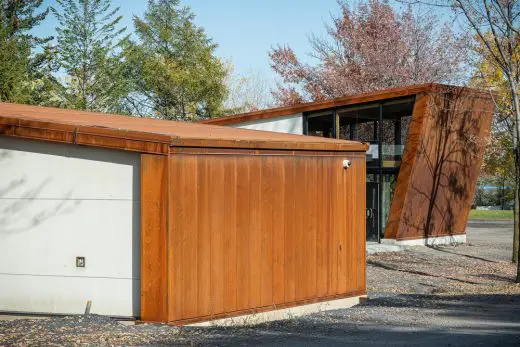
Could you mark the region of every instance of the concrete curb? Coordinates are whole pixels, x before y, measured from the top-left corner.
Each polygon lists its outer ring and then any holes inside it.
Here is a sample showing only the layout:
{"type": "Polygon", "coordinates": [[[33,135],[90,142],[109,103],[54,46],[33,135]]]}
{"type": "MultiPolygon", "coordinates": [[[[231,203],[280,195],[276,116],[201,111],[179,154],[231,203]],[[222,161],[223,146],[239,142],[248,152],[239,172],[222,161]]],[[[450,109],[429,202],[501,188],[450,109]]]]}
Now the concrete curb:
{"type": "Polygon", "coordinates": [[[326,311],[349,308],[358,304],[368,297],[365,295],[333,300],[317,303],[298,306],[295,307],[245,315],[237,317],[218,319],[200,323],[188,324],[185,326],[243,326],[279,320],[290,319],[301,316],[326,311]]]}

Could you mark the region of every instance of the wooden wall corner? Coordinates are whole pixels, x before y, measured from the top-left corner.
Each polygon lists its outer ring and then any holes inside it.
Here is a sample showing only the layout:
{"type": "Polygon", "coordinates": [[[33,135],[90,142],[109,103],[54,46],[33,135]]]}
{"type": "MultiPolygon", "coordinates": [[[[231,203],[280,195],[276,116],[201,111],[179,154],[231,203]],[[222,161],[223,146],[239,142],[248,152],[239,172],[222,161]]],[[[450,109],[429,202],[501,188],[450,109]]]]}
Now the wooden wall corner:
{"type": "Polygon", "coordinates": [[[167,256],[168,234],[168,179],[169,175],[168,156],[148,154],[141,154],[141,280],[141,320],[145,321],[168,322],[168,290],[167,286],[168,276],[167,256]]]}

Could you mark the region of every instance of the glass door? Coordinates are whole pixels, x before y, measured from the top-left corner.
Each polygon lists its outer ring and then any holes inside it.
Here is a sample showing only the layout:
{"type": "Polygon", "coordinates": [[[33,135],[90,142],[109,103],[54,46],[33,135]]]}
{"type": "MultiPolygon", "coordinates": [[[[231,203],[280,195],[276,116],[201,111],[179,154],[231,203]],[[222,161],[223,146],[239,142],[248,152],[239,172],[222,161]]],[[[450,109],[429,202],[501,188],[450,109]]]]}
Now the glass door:
{"type": "Polygon", "coordinates": [[[367,182],[366,185],[366,240],[368,241],[379,242],[379,182],[367,182]]]}

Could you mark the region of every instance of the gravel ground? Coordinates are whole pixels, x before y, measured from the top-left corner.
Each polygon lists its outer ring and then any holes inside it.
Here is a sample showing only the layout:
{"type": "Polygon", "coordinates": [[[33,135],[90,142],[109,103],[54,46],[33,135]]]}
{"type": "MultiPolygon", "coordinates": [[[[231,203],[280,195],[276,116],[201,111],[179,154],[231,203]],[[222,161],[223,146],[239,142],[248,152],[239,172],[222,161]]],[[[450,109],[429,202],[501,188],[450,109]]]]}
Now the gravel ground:
{"type": "Polygon", "coordinates": [[[414,247],[404,252],[375,254],[367,257],[367,275],[370,300],[350,309],[331,311],[294,319],[236,328],[173,327],[157,324],[127,325],[97,315],[44,319],[25,319],[0,321],[0,345],[35,346],[131,345],[146,346],[182,345],[281,345],[290,346],[313,345],[414,345],[431,346],[520,345],[520,286],[512,284],[516,268],[508,262],[511,252],[511,225],[507,223],[485,223],[471,222],[468,231],[468,245],[436,248],[414,247]]]}
{"type": "Polygon", "coordinates": [[[512,224],[508,222],[470,222],[468,229],[467,243],[463,245],[444,247],[412,247],[404,252],[383,253],[367,256],[367,286],[370,294],[391,293],[411,294],[504,293],[520,293],[518,286],[512,285],[512,281],[515,277],[517,267],[510,262],[512,251],[512,224]]]}

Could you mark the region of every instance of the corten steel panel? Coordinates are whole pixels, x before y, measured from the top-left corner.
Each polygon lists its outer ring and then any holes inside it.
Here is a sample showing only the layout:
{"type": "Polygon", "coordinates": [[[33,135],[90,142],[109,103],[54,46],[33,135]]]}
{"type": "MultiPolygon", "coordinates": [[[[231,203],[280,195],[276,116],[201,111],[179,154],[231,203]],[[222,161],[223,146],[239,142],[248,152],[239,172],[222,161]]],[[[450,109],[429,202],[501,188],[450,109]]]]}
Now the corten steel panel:
{"type": "Polygon", "coordinates": [[[145,154],[141,154],[141,161],[141,319],[147,321],[167,321],[167,305],[168,293],[166,272],[168,272],[167,265],[168,223],[167,219],[168,189],[168,156],[145,154]]]}
{"type": "Polygon", "coordinates": [[[420,146],[422,125],[424,117],[427,111],[428,104],[430,100],[430,95],[423,93],[416,96],[412,117],[409,128],[405,151],[403,155],[395,190],[391,202],[391,207],[386,227],[384,232],[385,238],[391,239],[395,239],[400,227],[401,217],[408,192],[408,188],[412,177],[412,173],[417,155],[420,146]]]}
{"type": "Polygon", "coordinates": [[[167,275],[169,283],[168,322],[178,324],[262,311],[343,297],[365,294],[365,153],[337,155],[249,155],[238,152],[234,154],[177,153],[170,156],[170,192],[171,202],[169,206],[170,238],[168,242],[169,268],[167,275]],[[342,160],[349,157],[353,165],[347,170],[343,169],[342,160]]]}
{"type": "Polygon", "coordinates": [[[465,233],[465,228],[485,147],[485,140],[489,135],[494,105],[490,96],[472,93],[470,89],[447,88],[419,95],[415,105],[410,128],[407,148],[403,158],[387,227],[385,231],[385,238],[401,240],[461,234],[465,233]]]}
{"type": "Polygon", "coordinates": [[[0,134],[5,135],[79,144],[120,149],[145,153],[167,154],[169,147],[196,147],[239,148],[299,150],[357,151],[366,150],[366,146],[358,142],[319,138],[303,137],[299,135],[276,133],[172,121],[117,115],[35,106],[0,103],[0,134]]]}

